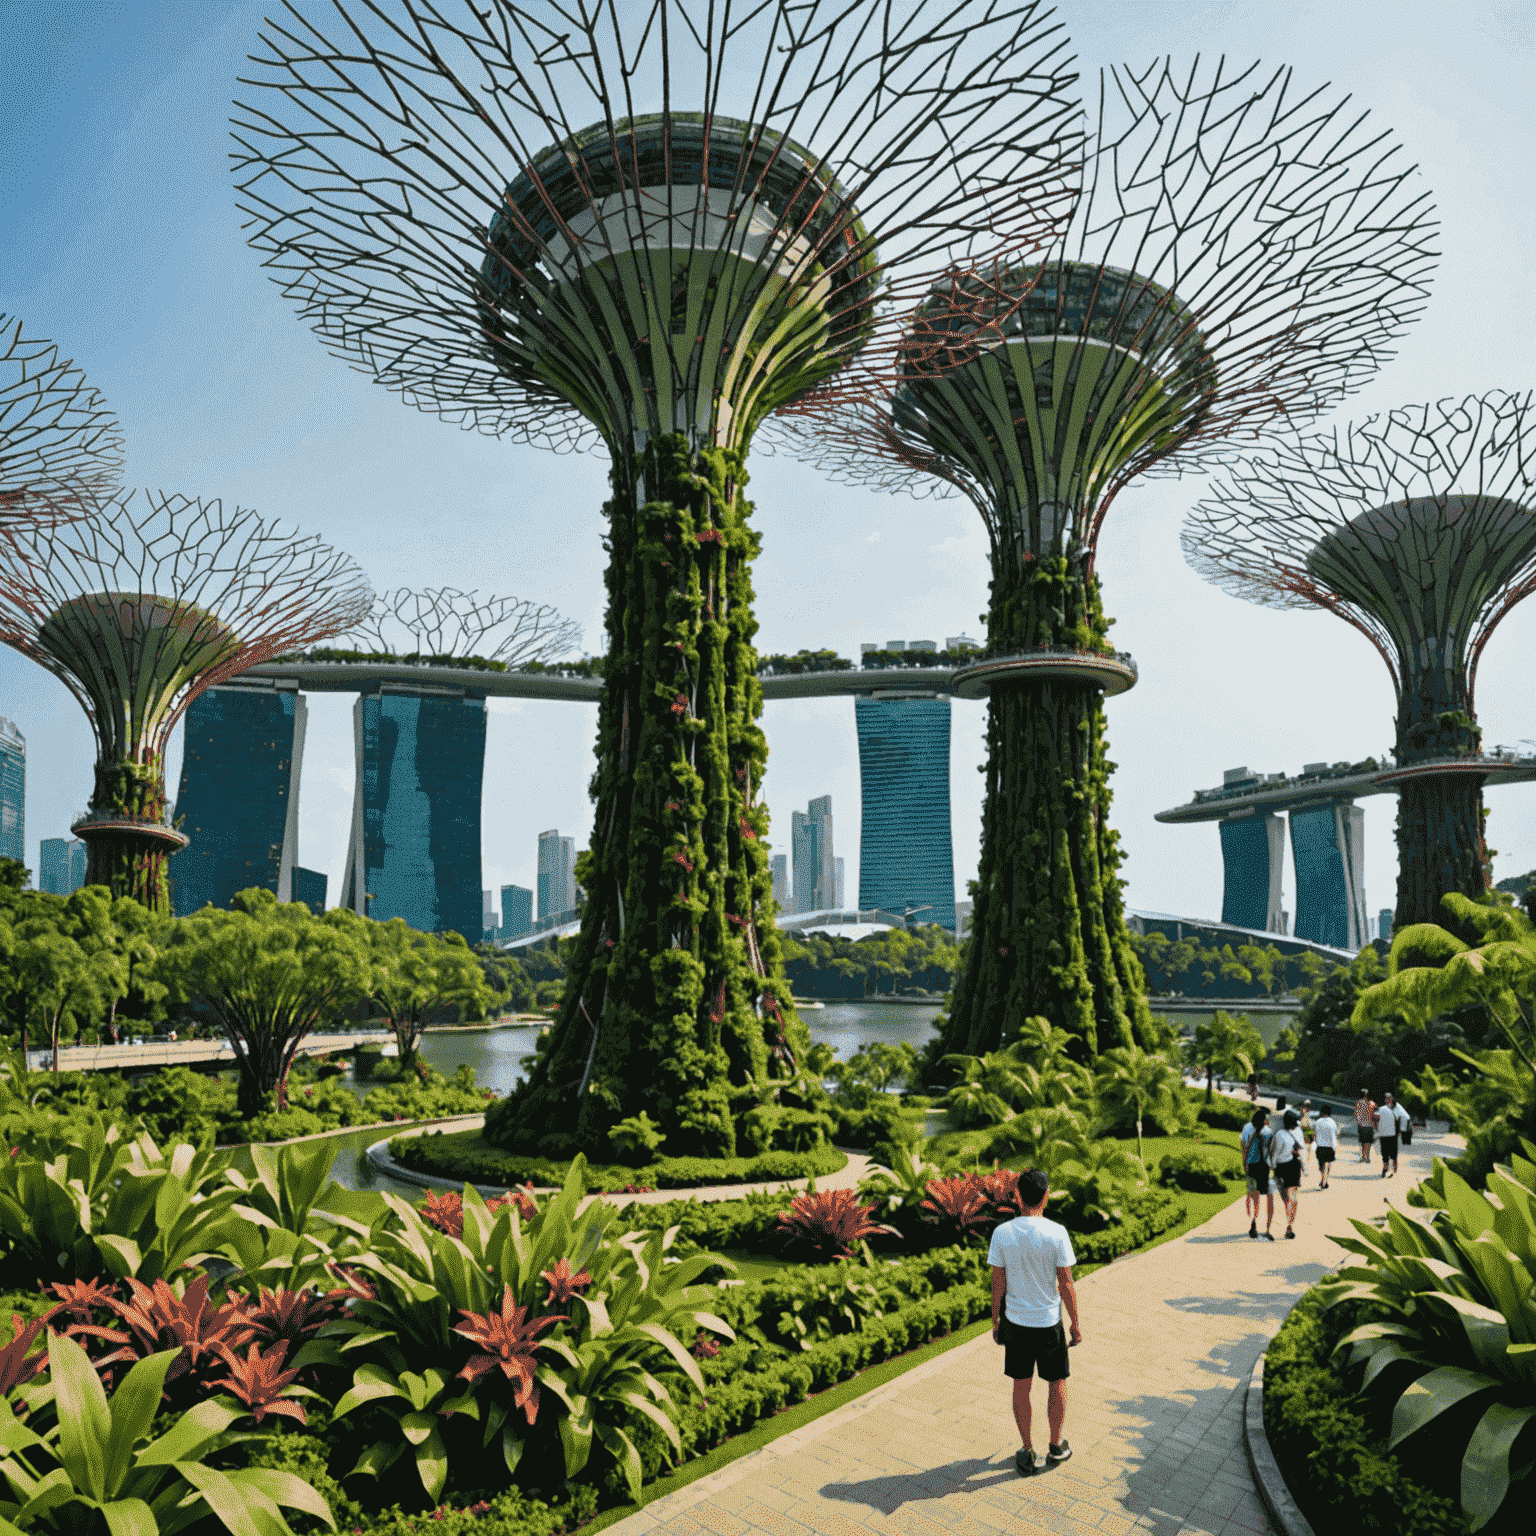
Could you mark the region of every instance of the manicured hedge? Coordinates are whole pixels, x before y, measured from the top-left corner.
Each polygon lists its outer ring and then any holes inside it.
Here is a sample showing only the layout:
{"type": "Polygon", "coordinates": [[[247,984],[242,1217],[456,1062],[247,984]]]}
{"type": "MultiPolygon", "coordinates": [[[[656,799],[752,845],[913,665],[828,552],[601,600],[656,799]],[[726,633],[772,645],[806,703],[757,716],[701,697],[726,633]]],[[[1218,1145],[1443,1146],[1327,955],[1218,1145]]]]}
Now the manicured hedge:
{"type": "Polygon", "coordinates": [[[1347,1531],[1363,1536],[1461,1536],[1468,1528],[1455,1502],[1419,1485],[1387,1450],[1386,1435],[1343,1397],[1344,1381],[1330,1363],[1330,1353],[1339,1339],[1361,1319],[1359,1308],[1347,1302],[1325,1312],[1316,1287],[1298,1302],[1268,1350],[1264,1381],[1264,1416],[1266,1433],[1293,1497],[1317,1532],[1347,1531]]]}
{"type": "Polygon", "coordinates": [[[1172,1185],[1191,1192],[1222,1192],[1229,1181],[1244,1177],[1239,1156],[1225,1147],[1193,1148],[1163,1155],[1159,1163],[1160,1179],[1164,1185],[1172,1185]]]}
{"type": "MultiPolygon", "coordinates": [[[[847,1165],[846,1154],[826,1145],[803,1152],[771,1151],[750,1159],[673,1158],[638,1167],[619,1165],[590,1165],[587,1176],[588,1190],[622,1190],[630,1185],[658,1189],[793,1180],[836,1173],[847,1165]]],[[[530,1182],[538,1186],[561,1187],[569,1165],[500,1150],[486,1143],[479,1130],[396,1138],[390,1144],[391,1155],[408,1169],[470,1183],[509,1188],[530,1182]]]]}

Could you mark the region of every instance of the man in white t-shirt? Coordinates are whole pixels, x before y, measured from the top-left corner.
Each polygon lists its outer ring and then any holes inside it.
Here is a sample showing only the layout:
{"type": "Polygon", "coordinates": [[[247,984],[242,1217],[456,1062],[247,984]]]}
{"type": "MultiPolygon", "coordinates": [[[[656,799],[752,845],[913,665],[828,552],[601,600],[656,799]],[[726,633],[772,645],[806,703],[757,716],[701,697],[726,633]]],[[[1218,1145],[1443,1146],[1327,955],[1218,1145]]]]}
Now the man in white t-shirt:
{"type": "Polygon", "coordinates": [[[1319,1189],[1326,1189],[1329,1185],[1329,1173],[1336,1156],[1339,1128],[1331,1109],[1325,1105],[1323,1112],[1315,1122],[1316,1152],[1320,1180],[1319,1189]]]}
{"type": "Polygon", "coordinates": [[[1032,1442],[1031,1387],[1036,1370],[1048,1384],[1047,1416],[1050,1436],[1045,1465],[1057,1465],[1071,1457],[1071,1447],[1062,1434],[1066,1407],[1066,1381],[1070,1373],[1067,1336],[1060,1317],[1064,1304],[1071,1323],[1071,1346],[1082,1341],[1072,1274],[1075,1256],[1066,1228],[1042,1215],[1050,1193],[1047,1174],[1031,1168],[1019,1176],[1019,1192],[1024,1214],[994,1229],[988,1255],[992,1271],[992,1316],[994,1341],[1005,1346],[1005,1373],[1012,1381],[1013,1412],[1023,1445],[1014,1462],[1021,1475],[1030,1476],[1038,1469],[1032,1442]]]}

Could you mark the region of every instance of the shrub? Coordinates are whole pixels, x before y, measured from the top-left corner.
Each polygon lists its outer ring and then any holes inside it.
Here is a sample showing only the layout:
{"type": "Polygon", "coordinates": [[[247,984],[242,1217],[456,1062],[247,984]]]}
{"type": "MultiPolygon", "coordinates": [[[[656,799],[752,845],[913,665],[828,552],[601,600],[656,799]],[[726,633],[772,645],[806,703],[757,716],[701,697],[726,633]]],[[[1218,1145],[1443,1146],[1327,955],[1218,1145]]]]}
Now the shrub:
{"type": "Polygon", "coordinates": [[[1251,1120],[1252,1107],[1237,1099],[1218,1096],[1209,1103],[1203,1102],[1203,1097],[1195,1090],[1190,1090],[1191,1098],[1200,1100],[1197,1110],[1197,1118],[1199,1122],[1213,1129],[1240,1131],[1251,1120]]]}
{"type": "Polygon", "coordinates": [[[1329,1358],[1340,1335],[1354,1318],[1355,1310],[1347,1307],[1330,1317],[1323,1294],[1315,1287],[1298,1302],[1267,1350],[1263,1392],[1265,1430],[1290,1490],[1316,1531],[1355,1531],[1364,1536],[1396,1536],[1407,1530],[1418,1536],[1460,1536],[1468,1529],[1454,1502],[1418,1484],[1388,1449],[1385,1435],[1372,1433],[1363,1414],[1349,1399],[1329,1358]]]}
{"type": "Polygon", "coordinates": [[[1163,1155],[1159,1165],[1161,1183],[1166,1186],[1174,1186],[1190,1192],[1220,1192],[1225,1189],[1227,1181],[1242,1178],[1243,1170],[1236,1155],[1224,1149],[1208,1149],[1190,1148],[1163,1155]]]}
{"type": "Polygon", "coordinates": [[[609,1132],[609,1139],[619,1156],[626,1162],[638,1166],[653,1161],[653,1155],[667,1138],[650,1119],[648,1113],[642,1111],[639,1115],[629,1117],[618,1122],[609,1132]]]}

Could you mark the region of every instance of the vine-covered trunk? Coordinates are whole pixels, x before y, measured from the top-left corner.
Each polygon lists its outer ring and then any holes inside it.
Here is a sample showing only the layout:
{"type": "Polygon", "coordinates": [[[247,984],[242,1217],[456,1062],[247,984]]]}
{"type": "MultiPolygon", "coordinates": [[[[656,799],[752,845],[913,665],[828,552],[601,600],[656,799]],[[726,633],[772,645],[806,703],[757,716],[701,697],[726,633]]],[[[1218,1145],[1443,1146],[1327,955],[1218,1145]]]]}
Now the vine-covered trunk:
{"type": "Polygon", "coordinates": [[[150,910],[169,916],[171,911],[167,879],[167,862],[177,843],[167,838],[164,819],[168,804],[165,789],[163,760],[157,758],[146,764],[130,762],[97,763],[88,818],[119,825],[81,826],[78,833],[87,843],[87,884],[108,886],[114,897],[129,896],[150,910]],[[142,831],[124,823],[147,823],[142,831]]]}
{"type": "MultiPolygon", "coordinates": [[[[1394,927],[1444,921],[1441,897],[1453,892],[1476,898],[1489,889],[1489,862],[1484,835],[1483,776],[1470,771],[1405,779],[1399,787],[1397,826],[1399,873],[1394,927]]],[[[1480,752],[1481,732],[1471,712],[1462,668],[1438,668],[1410,674],[1399,705],[1396,757],[1400,766],[1459,757],[1475,757],[1480,752]]]]}
{"type": "MultiPolygon", "coordinates": [[[[1109,826],[1110,790],[1102,693],[1095,685],[1054,678],[994,686],[989,705],[987,778],[981,849],[969,944],[934,1055],[993,1051],[1016,1039],[1026,1019],[1039,1014],[1074,1038],[1073,1056],[1085,1060],[1108,1048],[1144,1042],[1149,1021],[1141,967],[1130,945],[1120,890],[1118,836],[1109,826]]],[[[1009,584],[994,576],[988,646],[996,654],[1045,648],[1105,648],[1107,629],[1095,583],[1063,558],[1026,563],[1022,579],[1009,584]]]]}
{"type": "Polygon", "coordinates": [[[770,1079],[791,1076],[804,1032],[792,1015],[771,908],[771,882],[764,843],[768,817],[760,796],[767,747],[760,728],[750,564],[758,543],[748,526],[740,454],[724,449],[692,450],[681,435],[653,439],[639,464],[644,504],[624,467],[616,467],[610,513],[606,687],[599,715],[593,844],[579,871],[587,897],[559,1016],[497,1136],[515,1149],[562,1157],[579,1150],[610,1157],[607,1131],[620,1121],[645,1111],[666,1137],[661,1155],[734,1156],[739,1121],[773,1092],[770,1079]]]}

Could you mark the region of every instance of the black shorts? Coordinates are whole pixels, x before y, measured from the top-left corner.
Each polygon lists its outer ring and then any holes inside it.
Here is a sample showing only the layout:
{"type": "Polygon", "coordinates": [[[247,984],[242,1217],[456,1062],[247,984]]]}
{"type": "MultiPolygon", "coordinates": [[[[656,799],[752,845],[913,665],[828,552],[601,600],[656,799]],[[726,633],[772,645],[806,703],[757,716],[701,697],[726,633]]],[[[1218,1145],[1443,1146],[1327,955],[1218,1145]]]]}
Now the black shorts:
{"type": "Polygon", "coordinates": [[[1398,1154],[1398,1137],[1382,1135],[1379,1141],[1380,1153],[1383,1159],[1397,1160],[1398,1154]]]}
{"type": "Polygon", "coordinates": [[[1270,1168],[1266,1161],[1255,1164],[1251,1163],[1244,1165],[1249,1194],[1268,1194],[1270,1190],[1270,1168]]]}
{"type": "Polygon", "coordinates": [[[1357,1126],[1358,1140],[1362,1146],[1369,1146],[1375,1141],[1375,1132],[1372,1127],[1364,1126],[1357,1126]]]}
{"type": "Polygon", "coordinates": [[[1318,1145],[1316,1152],[1317,1160],[1320,1166],[1330,1165],[1335,1159],[1335,1148],[1318,1145]]]}
{"type": "Polygon", "coordinates": [[[1277,1163],[1274,1170],[1277,1183],[1282,1191],[1299,1186],[1302,1176],[1301,1161],[1297,1158],[1277,1163]]]}
{"type": "Polygon", "coordinates": [[[1002,1331],[1005,1347],[1005,1376],[1016,1380],[1029,1379],[1037,1374],[1046,1382],[1066,1379],[1070,1374],[1066,1329],[1062,1322],[1046,1327],[1028,1327],[1014,1324],[1004,1318],[1002,1331]]]}

